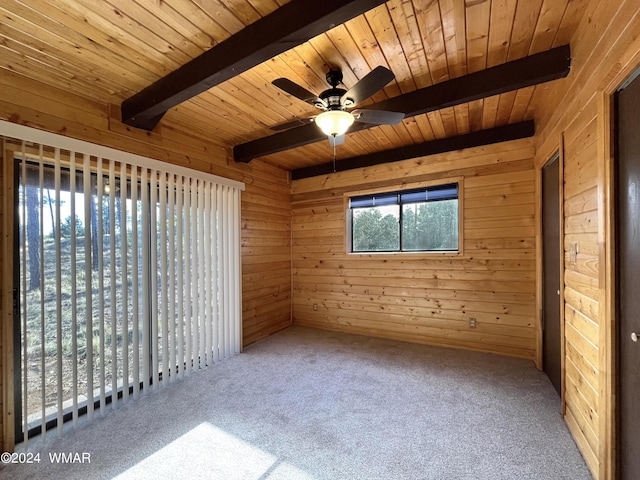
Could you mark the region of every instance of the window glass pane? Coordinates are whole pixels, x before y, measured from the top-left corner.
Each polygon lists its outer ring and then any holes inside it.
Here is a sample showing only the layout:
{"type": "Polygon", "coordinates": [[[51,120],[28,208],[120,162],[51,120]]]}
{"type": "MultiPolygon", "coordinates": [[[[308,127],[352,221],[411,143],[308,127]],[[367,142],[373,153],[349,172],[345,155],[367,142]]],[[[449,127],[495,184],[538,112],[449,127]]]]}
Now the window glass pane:
{"type": "Polygon", "coordinates": [[[446,251],[458,249],[458,199],[450,200],[423,202],[403,205],[402,241],[403,240],[402,250],[406,251],[427,250],[446,251]]]}
{"type": "Polygon", "coordinates": [[[399,251],[399,205],[389,205],[391,206],[360,208],[352,208],[353,220],[353,251],[399,251]]]}

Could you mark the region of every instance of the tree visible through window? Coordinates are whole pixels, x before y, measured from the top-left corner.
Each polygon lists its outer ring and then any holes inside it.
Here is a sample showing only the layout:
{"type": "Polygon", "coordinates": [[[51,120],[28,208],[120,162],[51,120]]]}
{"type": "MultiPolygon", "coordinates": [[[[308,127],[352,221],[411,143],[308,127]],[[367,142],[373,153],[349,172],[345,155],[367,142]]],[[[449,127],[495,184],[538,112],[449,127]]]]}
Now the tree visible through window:
{"type": "Polygon", "coordinates": [[[459,216],[458,195],[458,183],[432,187],[354,197],[350,199],[351,231],[351,244],[353,252],[441,251],[458,251],[458,220],[459,216]]]}

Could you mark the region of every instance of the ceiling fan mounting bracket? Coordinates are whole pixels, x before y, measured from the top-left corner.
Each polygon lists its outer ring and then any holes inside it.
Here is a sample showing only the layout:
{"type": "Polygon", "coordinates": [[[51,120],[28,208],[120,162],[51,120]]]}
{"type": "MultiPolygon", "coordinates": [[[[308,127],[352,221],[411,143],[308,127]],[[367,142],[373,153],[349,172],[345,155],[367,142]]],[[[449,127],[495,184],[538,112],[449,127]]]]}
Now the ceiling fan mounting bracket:
{"type": "Polygon", "coordinates": [[[326,80],[328,84],[335,88],[342,83],[343,79],[343,75],[341,69],[337,68],[331,68],[326,75],[326,80]]]}

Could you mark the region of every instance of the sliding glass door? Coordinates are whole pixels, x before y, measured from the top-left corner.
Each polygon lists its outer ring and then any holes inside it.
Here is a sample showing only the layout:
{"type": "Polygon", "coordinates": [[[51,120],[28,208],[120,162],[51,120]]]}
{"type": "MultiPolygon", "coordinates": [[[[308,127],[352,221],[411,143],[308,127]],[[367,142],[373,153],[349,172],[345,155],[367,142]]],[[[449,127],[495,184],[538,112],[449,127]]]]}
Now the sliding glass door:
{"type": "Polygon", "coordinates": [[[55,427],[61,434],[64,421],[77,422],[80,415],[87,414],[89,418],[118,407],[118,398],[125,402],[235,353],[240,349],[239,189],[197,178],[53,147],[15,142],[12,149],[16,174],[16,269],[19,273],[16,294],[20,306],[14,327],[15,347],[16,435],[17,442],[55,427]]]}

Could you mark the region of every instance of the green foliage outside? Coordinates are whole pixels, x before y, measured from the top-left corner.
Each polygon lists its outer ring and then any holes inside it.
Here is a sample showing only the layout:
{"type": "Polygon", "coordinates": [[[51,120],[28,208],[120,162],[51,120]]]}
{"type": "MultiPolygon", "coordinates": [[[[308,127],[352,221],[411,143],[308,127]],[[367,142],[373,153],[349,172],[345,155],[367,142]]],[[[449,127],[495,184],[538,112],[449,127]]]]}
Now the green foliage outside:
{"type": "MultiPolygon", "coordinates": [[[[72,227],[72,219],[69,215],[60,225],[61,237],[67,239],[71,239],[72,227]]],[[[85,236],[83,222],[77,214],[75,217],[75,235],[77,238],[85,236]]],[[[53,231],[52,234],[53,237],[53,231]]]]}
{"type": "Polygon", "coordinates": [[[403,205],[403,250],[458,250],[458,200],[446,200],[442,201],[403,205]]]}
{"type": "Polygon", "coordinates": [[[389,213],[384,216],[379,208],[366,208],[354,209],[353,214],[353,251],[395,251],[399,250],[399,218],[398,211],[399,207],[395,206],[396,214],[389,213]]]}
{"type": "Polygon", "coordinates": [[[402,248],[400,248],[400,229],[399,206],[387,207],[374,207],[353,209],[353,251],[445,251],[458,249],[458,199],[441,201],[407,204],[402,206],[402,248]]]}

